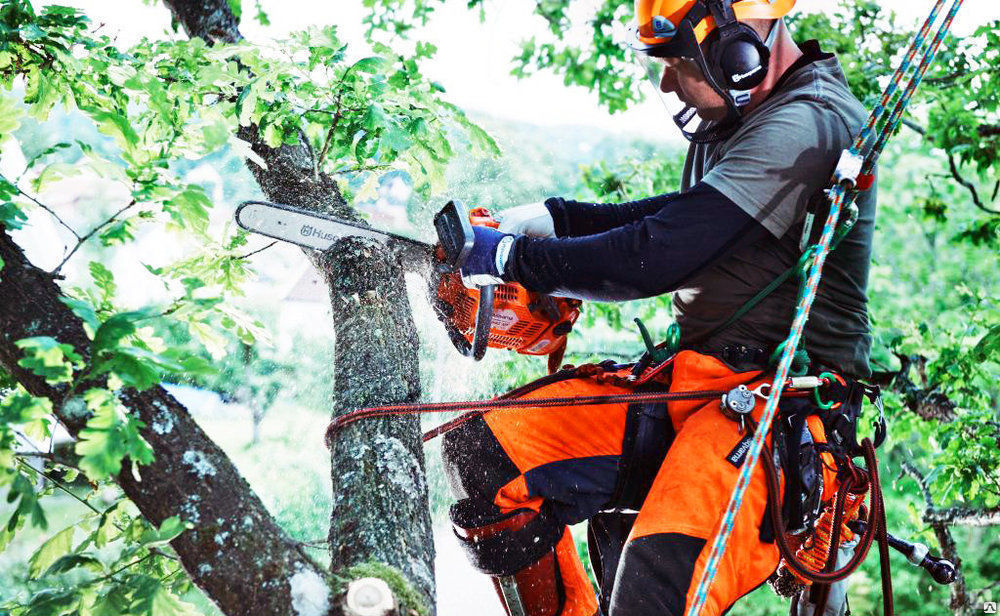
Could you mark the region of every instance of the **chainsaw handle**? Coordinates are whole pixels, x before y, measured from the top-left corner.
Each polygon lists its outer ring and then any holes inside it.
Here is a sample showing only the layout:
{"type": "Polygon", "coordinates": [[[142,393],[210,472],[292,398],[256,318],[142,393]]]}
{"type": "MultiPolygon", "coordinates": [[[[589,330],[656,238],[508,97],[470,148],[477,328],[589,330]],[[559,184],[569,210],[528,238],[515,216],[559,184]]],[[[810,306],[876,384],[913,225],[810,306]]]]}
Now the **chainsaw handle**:
{"type": "Polygon", "coordinates": [[[480,288],[480,294],[476,317],[475,329],[470,356],[476,361],[481,360],[485,354],[488,344],[492,323],[495,285],[488,285],[480,288]]]}

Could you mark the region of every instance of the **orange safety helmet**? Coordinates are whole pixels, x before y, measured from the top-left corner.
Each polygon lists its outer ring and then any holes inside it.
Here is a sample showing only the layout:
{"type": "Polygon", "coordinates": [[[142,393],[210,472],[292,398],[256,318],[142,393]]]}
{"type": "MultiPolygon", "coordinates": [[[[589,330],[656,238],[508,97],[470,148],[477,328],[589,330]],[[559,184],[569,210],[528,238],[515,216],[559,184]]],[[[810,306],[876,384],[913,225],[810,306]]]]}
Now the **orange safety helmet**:
{"type": "Polygon", "coordinates": [[[656,74],[659,68],[652,59],[658,57],[682,57],[694,61],[701,69],[707,82],[723,99],[727,108],[727,119],[690,132],[687,128],[696,118],[697,110],[691,104],[674,116],[674,122],[688,140],[697,143],[714,142],[731,135],[742,121],[742,110],[751,100],[750,91],[764,81],[769,70],[770,49],[776,29],[772,29],[772,36],[766,43],[745,20],[751,19],[779,19],[791,11],[796,0],[635,0],[636,19],[629,42],[654,85],[658,82],[656,74]]]}
{"type": "MultiPolygon", "coordinates": [[[[670,43],[680,23],[696,5],[700,4],[700,0],[635,0],[635,14],[638,42],[651,48],[670,43]]],[[[789,14],[797,0],[733,0],[732,7],[738,21],[750,19],[777,19],[789,14]]],[[[715,28],[715,19],[709,15],[693,24],[698,44],[702,43],[715,28]]]]}

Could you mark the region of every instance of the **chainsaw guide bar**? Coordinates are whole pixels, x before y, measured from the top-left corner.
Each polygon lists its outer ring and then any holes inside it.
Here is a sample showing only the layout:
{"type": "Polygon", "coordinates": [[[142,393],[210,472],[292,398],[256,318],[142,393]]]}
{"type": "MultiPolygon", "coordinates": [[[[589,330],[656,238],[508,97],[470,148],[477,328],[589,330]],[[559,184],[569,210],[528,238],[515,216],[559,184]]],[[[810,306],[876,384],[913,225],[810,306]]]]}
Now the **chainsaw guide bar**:
{"type": "MultiPolygon", "coordinates": [[[[300,246],[326,252],[337,240],[350,237],[360,237],[374,239],[387,244],[394,242],[402,243],[407,249],[416,249],[415,255],[429,260],[433,253],[433,247],[428,243],[401,235],[372,228],[359,223],[350,222],[283,204],[260,201],[246,201],[239,205],[235,214],[236,223],[244,230],[300,246]]],[[[408,255],[412,256],[413,250],[407,250],[408,255]]]]}

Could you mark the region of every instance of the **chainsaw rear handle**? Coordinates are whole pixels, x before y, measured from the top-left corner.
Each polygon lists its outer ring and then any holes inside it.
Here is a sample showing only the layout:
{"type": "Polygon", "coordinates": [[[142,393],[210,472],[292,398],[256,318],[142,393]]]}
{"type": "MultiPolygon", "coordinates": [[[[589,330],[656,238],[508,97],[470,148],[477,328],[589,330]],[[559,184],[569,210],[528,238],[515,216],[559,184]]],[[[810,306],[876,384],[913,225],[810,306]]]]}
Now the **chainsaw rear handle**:
{"type": "MultiPolygon", "coordinates": [[[[474,245],[474,233],[470,219],[469,211],[462,202],[451,200],[434,217],[434,223],[441,248],[442,269],[447,272],[455,272],[461,269],[474,245]]],[[[492,322],[494,298],[494,285],[481,286],[476,315],[473,340],[470,344],[461,332],[446,321],[446,330],[452,342],[459,352],[478,361],[484,357],[487,349],[492,322]]]]}
{"type": "MultiPolygon", "coordinates": [[[[905,556],[911,564],[923,569],[939,584],[944,585],[952,584],[957,578],[957,567],[951,561],[931,555],[927,546],[914,542],[910,542],[887,533],[887,537],[889,545],[905,556]]],[[[855,520],[848,523],[848,527],[855,532],[863,534],[867,528],[867,523],[862,520],[855,520]]]]}

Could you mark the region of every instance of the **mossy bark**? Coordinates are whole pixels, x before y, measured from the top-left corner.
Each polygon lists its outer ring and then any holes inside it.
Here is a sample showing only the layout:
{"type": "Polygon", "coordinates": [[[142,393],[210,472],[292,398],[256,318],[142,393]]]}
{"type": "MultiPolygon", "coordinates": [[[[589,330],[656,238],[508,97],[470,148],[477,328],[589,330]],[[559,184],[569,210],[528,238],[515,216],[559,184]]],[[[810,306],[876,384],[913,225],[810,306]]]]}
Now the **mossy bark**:
{"type": "MultiPolygon", "coordinates": [[[[429,516],[420,427],[417,418],[393,419],[357,423],[338,434],[332,452],[333,507],[329,534],[334,571],[373,561],[387,564],[401,571],[422,595],[424,604],[434,605],[433,546],[429,516]]],[[[402,266],[379,244],[357,239],[339,241],[323,260],[331,295],[336,335],[335,350],[335,415],[363,407],[417,401],[420,391],[418,372],[418,340],[409,310],[402,266]]]]}
{"type": "MultiPolygon", "coordinates": [[[[155,462],[140,468],[141,482],[126,469],[116,480],[145,517],[156,525],[176,514],[196,525],[171,543],[193,581],[228,615],[293,615],[292,579],[297,575],[326,576],[302,551],[301,546],[286,536],[222,450],[210,440],[181,404],[159,386],[140,392],[124,389],[119,398],[129,412],[146,424],[141,433],[155,451],[155,462]]],[[[0,273],[0,364],[33,395],[51,399],[56,415],[74,437],[86,422],[86,415],[71,411],[76,405],[66,403],[76,394],[65,385],[54,387],[17,364],[23,355],[14,343],[31,336],[49,336],[73,346],[86,362],[89,358],[89,343],[81,322],[62,302],[63,296],[51,276],[28,262],[22,251],[0,225],[0,257],[6,265],[0,273]]]]}

